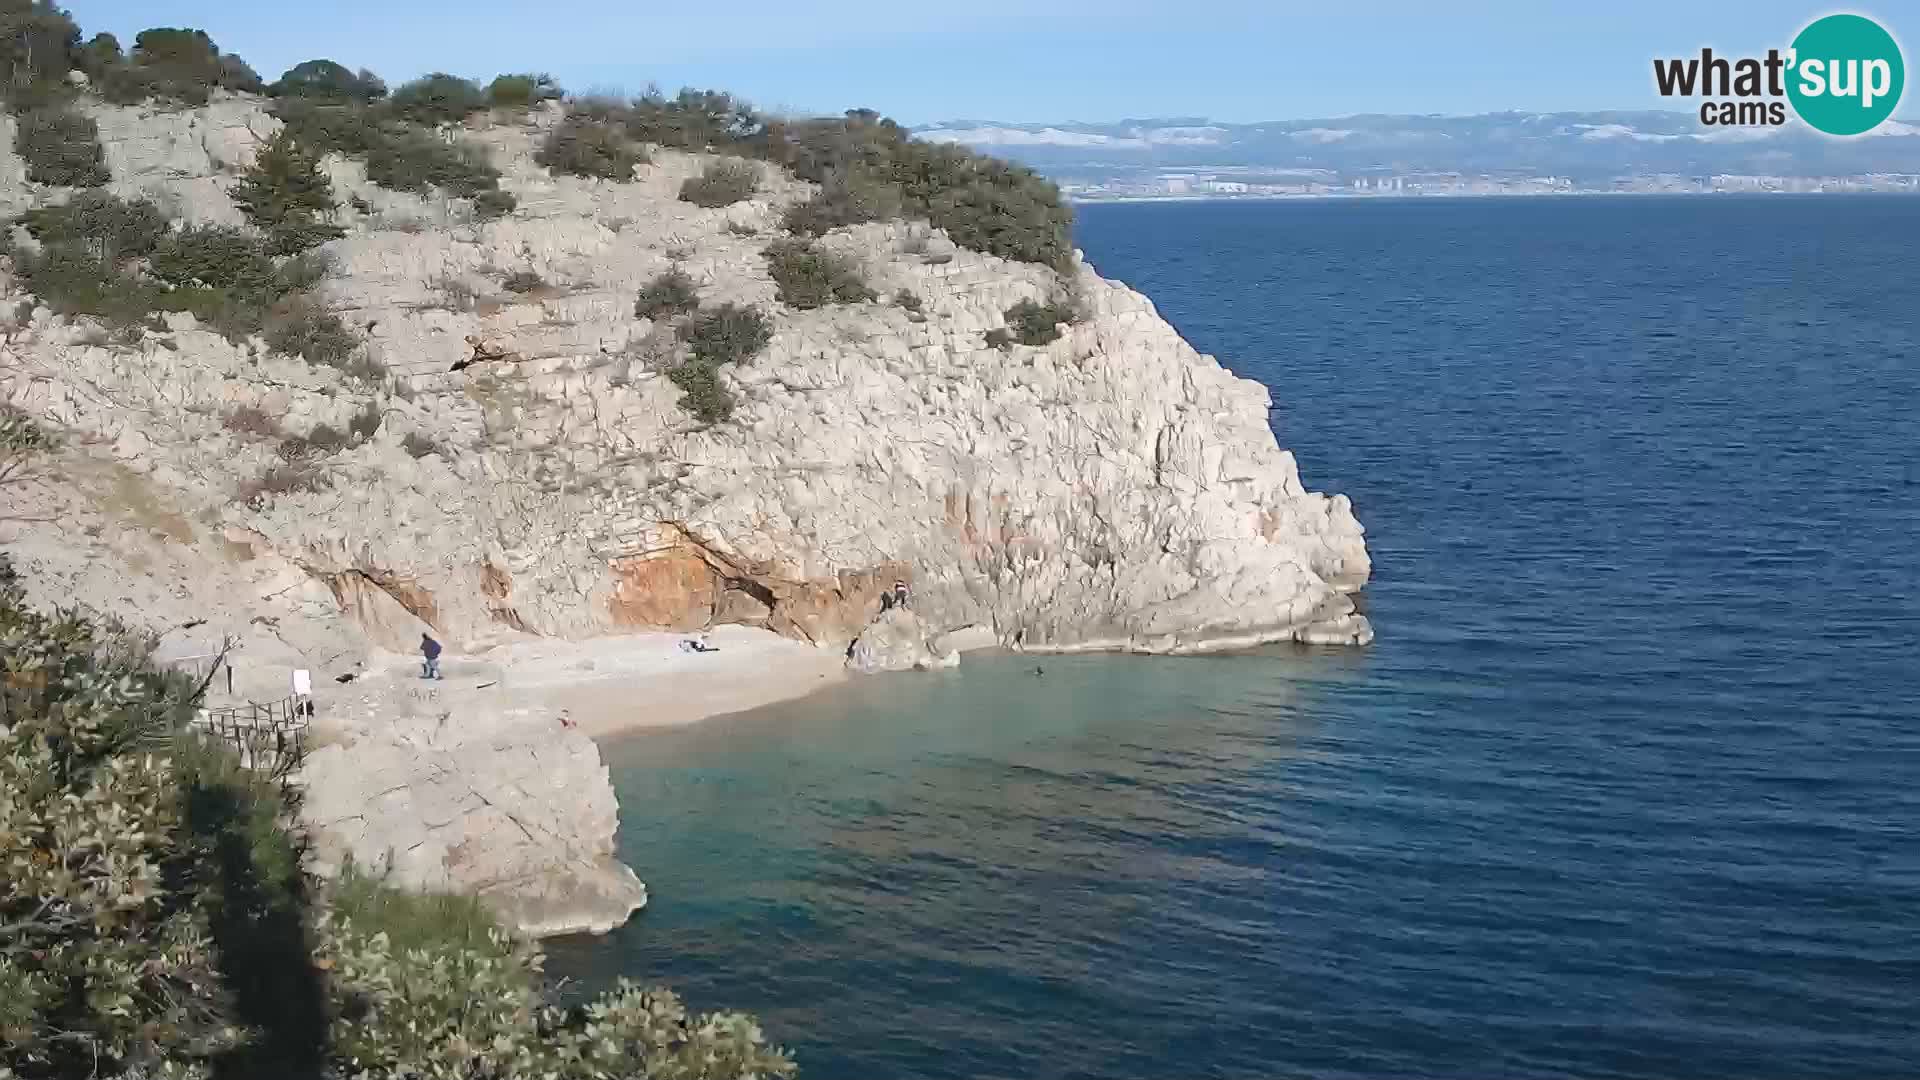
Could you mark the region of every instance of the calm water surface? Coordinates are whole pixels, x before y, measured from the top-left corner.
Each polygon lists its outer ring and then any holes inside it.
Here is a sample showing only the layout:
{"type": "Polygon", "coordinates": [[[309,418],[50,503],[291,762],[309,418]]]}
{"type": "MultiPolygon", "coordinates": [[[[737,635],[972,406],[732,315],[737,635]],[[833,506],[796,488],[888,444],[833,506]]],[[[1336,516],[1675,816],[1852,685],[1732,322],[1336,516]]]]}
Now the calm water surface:
{"type": "Polygon", "coordinates": [[[1102,272],[1145,291],[1197,346],[1274,389],[1274,427],[1313,487],[1352,494],[1376,559],[1373,648],[1175,660],[1105,657],[972,657],[958,673],[867,680],[810,700],[608,746],[622,808],[621,853],[654,888],[654,907],[609,939],[559,944],[550,967],[596,986],[619,974],[671,982],[698,1005],[752,1008],[813,1077],[1887,1077],[1920,1075],[1920,272],[1920,199],[1618,199],[1104,206],[1082,211],[1079,241],[1102,272]]]}

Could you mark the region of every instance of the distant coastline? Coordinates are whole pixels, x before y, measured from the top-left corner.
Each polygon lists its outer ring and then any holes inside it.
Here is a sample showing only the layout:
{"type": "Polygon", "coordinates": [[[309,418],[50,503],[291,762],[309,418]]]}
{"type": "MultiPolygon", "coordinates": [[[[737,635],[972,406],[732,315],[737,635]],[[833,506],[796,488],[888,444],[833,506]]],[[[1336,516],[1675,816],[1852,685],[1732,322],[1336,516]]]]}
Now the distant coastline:
{"type": "Polygon", "coordinates": [[[1897,188],[1839,190],[1822,189],[1788,190],[1658,189],[1459,192],[1455,191],[1382,193],[1334,191],[1322,193],[1281,194],[1212,194],[1097,195],[1069,194],[1064,197],[1073,205],[1100,205],[1130,203],[1225,203],[1319,201],[1423,201],[1445,199],[1510,199],[1681,196],[1687,197],[1824,196],[1844,197],[1920,195],[1920,190],[1897,188]]]}

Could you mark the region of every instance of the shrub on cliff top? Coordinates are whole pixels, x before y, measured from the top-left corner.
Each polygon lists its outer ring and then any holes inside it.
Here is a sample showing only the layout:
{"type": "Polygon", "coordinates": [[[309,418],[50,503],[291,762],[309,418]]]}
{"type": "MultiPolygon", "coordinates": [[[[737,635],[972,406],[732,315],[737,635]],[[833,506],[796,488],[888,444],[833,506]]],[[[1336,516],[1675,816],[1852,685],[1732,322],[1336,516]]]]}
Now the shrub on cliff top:
{"type": "Polygon", "coordinates": [[[312,154],[332,152],[365,160],[370,181],[391,190],[422,194],[437,186],[456,196],[490,200],[488,208],[475,207],[483,216],[511,197],[498,192],[499,174],[482,149],[462,143],[451,145],[436,136],[395,118],[387,108],[356,102],[288,97],[275,100],[272,111],[294,134],[294,138],[312,154]]]}
{"type": "Polygon", "coordinates": [[[273,255],[292,255],[344,235],[344,230],[329,221],[336,209],[330,180],[321,169],[318,155],[304,147],[291,128],[283,128],[268,141],[231,194],[236,205],[268,237],[273,255]]]}
{"type": "Polygon", "coordinates": [[[759,177],[758,170],[752,163],[735,159],[718,161],[711,165],[698,177],[686,179],[681,186],[679,199],[706,208],[720,208],[734,204],[751,197],[757,188],[759,177]]]}
{"type": "Polygon", "coordinates": [[[105,67],[100,76],[98,89],[107,100],[126,105],[149,99],[189,106],[205,105],[215,87],[243,93],[258,93],[265,88],[257,74],[237,55],[220,53],[213,39],[202,30],[178,28],[155,28],[141,31],[122,64],[105,67]]]}
{"type": "Polygon", "coordinates": [[[748,104],[724,92],[684,88],[670,99],[655,87],[647,91],[619,113],[628,135],[638,141],[693,151],[698,151],[748,145],[763,129],[763,123],[748,104]]]}
{"type": "Polygon", "coordinates": [[[1071,258],[1071,211],[1062,201],[1057,187],[1028,169],[952,145],[921,142],[894,122],[868,110],[854,110],[843,118],[769,124],[758,144],[762,155],[785,166],[800,178],[824,185],[820,196],[788,217],[790,229],[815,234],[840,225],[895,216],[925,217],[965,247],[1016,260],[1066,267],[1071,258]]]}
{"type": "Polygon", "coordinates": [[[379,100],[387,95],[387,85],[375,74],[364,69],[356,73],[331,60],[317,59],[304,62],[290,69],[266,89],[273,97],[296,97],[365,103],[379,100]]]}
{"type": "Polygon", "coordinates": [[[523,109],[548,101],[563,98],[564,92],[550,74],[500,74],[487,87],[486,96],[490,105],[496,108],[523,109]]]}
{"type": "Polygon", "coordinates": [[[807,241],[796,239],[783,239],[770,244],[765,252],[770,274],[777,285],[779,299],[791,307],[806,310],[837,303],[859,303],[874,300],[875,294],[863,281],[857,268],[845,258],[819,249],[807,241]]]}
{"type": "Polygon", "coordinates": [[[32,182],[59,186],[88,187],[103,186],[111,180],[99,141],[97,124],[91,118],[62,106],[29,110],[17,117],[14,149],[27,165],[27,177],[32,182]]]}
{"type": "Polygon", "coordinates": [[[436,72],[404,84],[392,92],[389,100],[394,114],[401,119],[414,123],[433,126],[463,122],[468,116],[487,107],[486,97],[477,85],[469,80],[442,72],[436,72]]]}
{"type": "Polygon", "coordinates": [[[645,152],[630,141],[613,125],[579,116],[570,115],[548,135],[536,155],[537,163],[559,173],[621,181],[631,181],[635,166],[649,163],[645,152]]]}
{"type": "Polygon", "coordinates": [[[0,89],[12,102],[23,96],[36,100],[63,88],[73,53],[80,48],[81,31],[67,13],[47,0],[8,0],[0,5],[0,89]]]}

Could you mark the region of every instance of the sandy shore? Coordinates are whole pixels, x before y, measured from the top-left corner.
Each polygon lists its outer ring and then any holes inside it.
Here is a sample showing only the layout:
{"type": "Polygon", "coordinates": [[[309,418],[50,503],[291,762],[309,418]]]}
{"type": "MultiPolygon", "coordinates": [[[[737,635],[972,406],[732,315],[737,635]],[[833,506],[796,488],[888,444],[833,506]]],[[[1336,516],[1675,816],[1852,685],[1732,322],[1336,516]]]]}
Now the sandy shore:
{"type": "Polygon", "coordinates": [[[503,647],[479,658],[502,665],[507,686],[517,698],[536,698],[565,713],[584,733],[599,738],[648,727],[678,725],[800,697],[846,678],[844,654],[748,627],[721,626],[706,636],[716,652],[692,653],[680,648],[687,634],[645,633],[574,643],[529,642],[503,647]]]}
{"type": "Polygon", "coordinates": [[[819,648],[754,628],[723,625],[706,638],[717,651],[695,654],[681,648],[688,634],[647,632],[575,642],[531,638],[471,654],[445,653],[438,682],[419,679],[419,659],[379,652],[349,685],[318,680],[314,689],[321,717],[347,727],[378,727],[395,714],[442,711],[471,726],[559,725],[563,717],[583,733],[598,739],[652,727],[682,724],[796,698],[846,679],[843,655],[837,650],[819,648]]]}

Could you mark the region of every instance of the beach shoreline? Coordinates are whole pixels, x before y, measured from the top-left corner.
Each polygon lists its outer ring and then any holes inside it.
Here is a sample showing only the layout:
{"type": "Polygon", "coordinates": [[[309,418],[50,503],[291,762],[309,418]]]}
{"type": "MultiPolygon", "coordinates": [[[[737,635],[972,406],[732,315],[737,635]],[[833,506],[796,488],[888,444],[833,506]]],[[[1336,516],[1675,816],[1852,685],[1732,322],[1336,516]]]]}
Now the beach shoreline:
{"type": "Polygon", "coordinates": [[[362,725],[381,715],[413,711],[425,698],[474,724],[482,713],[513,726],[538,725],[573,730],[599,741],[656,728],[679,726],[797,698],[847,679],[843,651],[782,637],[764,629],[727,625],[699,635],[652,630],[583,640],[521,639],[473,652],[443,654],[438,681],[419,678],[419,660],[382,650],[369,659],[366,670],[344,687],[323,683],[315,688],[319,719],[324,727],[333,699],[358,699],[362,725]],[[692,652],[682,645],[698,636],[710,644],[710,652],[692,652]]]}

